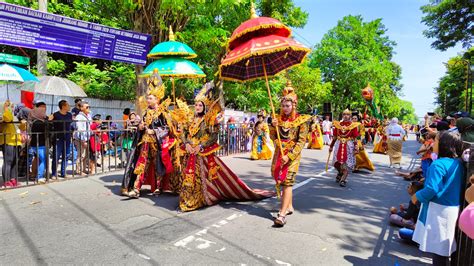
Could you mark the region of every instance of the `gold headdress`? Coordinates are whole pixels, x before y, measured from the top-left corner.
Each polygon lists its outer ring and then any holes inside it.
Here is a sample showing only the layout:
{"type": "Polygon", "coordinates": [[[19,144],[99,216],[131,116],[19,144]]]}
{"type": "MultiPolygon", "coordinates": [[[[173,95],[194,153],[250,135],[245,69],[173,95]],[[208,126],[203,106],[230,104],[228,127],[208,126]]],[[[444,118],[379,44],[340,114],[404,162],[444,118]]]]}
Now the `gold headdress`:
{"type": "Polygon", "coordinates": [[[344,115],[348,114],[346,115],[352,115],[352,112],[348,109],[346,108],[343,112],[342,114],[344,115]]]}
{"type": "Polygon", "coordinates": [[[213,100],[215,97],[213,90],[215,86],[214,86],[213,82],[207,82],[195,97],[195,102],[203,102],[207,109],[208,108],[209,108],[213,101],[213,100]]]}
{"type": "Polygon", "coordinates": [[[296,106],[297,102],[297,96],[293,87],[290,80],[288,80],[286,86],[283,90],[282,93],[282,97],[281,101],[292,101],[296,106]]]}
{"type": "Polygon", "coordinates": [[[266,117],[266,111],[262,109],[262,110],[259,111],[257,115],[257,116],[261,116],[266,117]]]}
{"type": "Polygon", "coordinates": [[[154,68],[153,74],[148,77],[147,80],[147,95],[152,95],[156,96],[159,100],[163,99],[163,98],[165,94],[165,87],[162,80],[160,75],[158,74],[158,70],[154,68]]]}
{"type": "MultiPolygon", "coordinates": [[[[213,82],[207,82],[195,97],[195,102],[203,102],[205,106],[206,113],[204,119],[207,121],[208,125],[212,126],[218,123],[218,118],[219,114],[223,111],[223,100],[220,93],[221,89],[220,87],[216,87],[213,82]]],[[[221,82],[219,86],[223,85],[221,82]]]]}

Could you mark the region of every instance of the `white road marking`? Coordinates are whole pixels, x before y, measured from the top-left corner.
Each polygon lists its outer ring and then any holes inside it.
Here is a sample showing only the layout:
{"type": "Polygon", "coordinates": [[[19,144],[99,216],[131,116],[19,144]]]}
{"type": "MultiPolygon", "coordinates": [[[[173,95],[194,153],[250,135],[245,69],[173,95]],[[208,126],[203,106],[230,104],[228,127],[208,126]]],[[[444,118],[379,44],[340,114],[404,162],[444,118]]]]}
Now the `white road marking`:
{"type": "Polygon", "coordinates": [[[199,249],[206,249],[210,247],[212,243],[213,244],[217,244],[218,243],[214,242],[201,238],[198,238],[194,241],[198,242],[202,242],[202,243],[197,245],[196,248],[199,249]]]}
{"type": "Polygon", "coordinates": [[[195,238],[192,234],[191,236],[189,236],[175,243],[174,246],[179,247],[184,247],[185,249],[186,245],[195,240],[195,238]]]}
{"type": "Polygon", "coordinates": [[[275,260],[276,263],[280,265],[284,265],[291,266],[291,264],[289,263],[278,260],[275,260]]]}

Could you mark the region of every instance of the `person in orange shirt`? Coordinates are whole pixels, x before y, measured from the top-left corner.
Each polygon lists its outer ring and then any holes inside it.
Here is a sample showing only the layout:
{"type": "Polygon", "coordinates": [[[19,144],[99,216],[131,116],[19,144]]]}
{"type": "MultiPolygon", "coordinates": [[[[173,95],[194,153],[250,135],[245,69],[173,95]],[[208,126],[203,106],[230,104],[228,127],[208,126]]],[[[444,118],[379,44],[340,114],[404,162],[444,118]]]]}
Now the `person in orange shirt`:
{"type": "Polygon", "coordinates": [[[428,169],[433,161],[431,157],[431,154],[433,150],[434,140],[435,142],[436,133],[432,132],[430,132],[426,135],[424,143],[417,152],[418,155],[423,154],[421,163],[422,173],[423,177],[426,178],[427,177],[428,169]]]}

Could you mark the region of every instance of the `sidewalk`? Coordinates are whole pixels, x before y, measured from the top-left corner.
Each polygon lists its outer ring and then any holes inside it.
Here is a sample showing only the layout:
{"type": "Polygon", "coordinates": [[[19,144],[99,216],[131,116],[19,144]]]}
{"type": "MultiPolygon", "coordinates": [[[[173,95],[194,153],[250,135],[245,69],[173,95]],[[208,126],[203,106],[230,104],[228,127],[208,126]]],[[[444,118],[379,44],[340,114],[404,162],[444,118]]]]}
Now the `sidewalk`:
{"type": "MultiPolygon", "coordinates": [[[[410,200],[405,190],[408,183],[393,174],[395,170],[387,168],[388,156],[368,153],[378,169],[374,174],[353,174],[349,177],[348,188],[341,188],[334,181],[334,171],[324,172],[328,152],[326,147],[325,151],[304,150],[294,201],[296,212],[288,218],[288,225],[280,229],[272,228],[272,213],[277,209],[278,201],[273,198],[258,202],[224,203],[194,212],[179,214],[176,210],[178,200],[176,196],[164,195],[157,197],[146,195],[135,201],[119,196],[121,175],[116,173],[0,192],[0,237],[1,241],[0,264],[171,264],[175,265],[192,264],[207,265],[211,264],[228,265],[377,265],[417,265],[429,263],[430,259],[416,248],[399,241],[397,234],[398,229],[387,224],[388,208],[410,200]]],[[[222,158],[251,187],[273,189],[274,182],[269,174],[270,161],[250,161],[247,154],[222,158]]],[[[405,143],[404,152],[413,154],[418,145],[412,140],[405,143]]],[[[404,155],[404,166],[416,164],[414,158],[404,155]]]]}

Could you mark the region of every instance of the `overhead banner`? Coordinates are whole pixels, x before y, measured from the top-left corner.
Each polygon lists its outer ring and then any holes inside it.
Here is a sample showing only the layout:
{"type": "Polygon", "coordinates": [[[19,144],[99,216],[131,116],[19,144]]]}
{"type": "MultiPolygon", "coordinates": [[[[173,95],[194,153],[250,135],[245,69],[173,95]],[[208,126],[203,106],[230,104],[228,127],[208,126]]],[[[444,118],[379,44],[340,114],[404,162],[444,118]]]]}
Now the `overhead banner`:
{"type": "Polygon", "coordinates": [[[150,47],[151,35],[122,30],[53,14],[39,11],[15,5],[0,2],[0,44],[23,47],[95,58],[124,62],[133,64],[146,65],[146,56],[150,47]]]}

